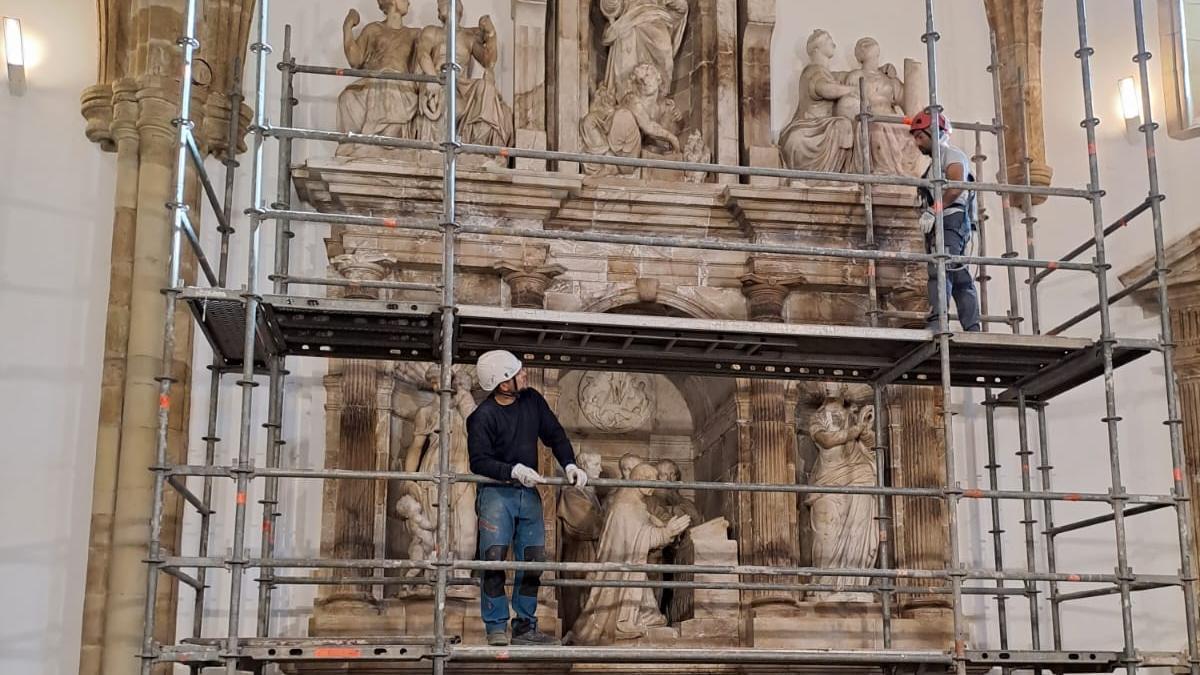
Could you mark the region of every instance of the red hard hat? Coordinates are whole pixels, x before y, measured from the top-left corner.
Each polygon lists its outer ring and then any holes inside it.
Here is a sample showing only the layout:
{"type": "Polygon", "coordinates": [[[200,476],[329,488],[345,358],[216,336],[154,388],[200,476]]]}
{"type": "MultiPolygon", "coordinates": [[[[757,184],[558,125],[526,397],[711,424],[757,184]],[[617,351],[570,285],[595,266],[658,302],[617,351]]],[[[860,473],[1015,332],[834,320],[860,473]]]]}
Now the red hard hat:
{"type": "MultiPolygon", "coordinates": [[[[930,129],[932,125],[932,116],[926,111],[921,111],[911,118],[909,122],[910,132],[930,129]]],[[[938,125],[941,132],[948,134],[951,130],[949,122],[943,114],[938,113],[938,125]]]]}

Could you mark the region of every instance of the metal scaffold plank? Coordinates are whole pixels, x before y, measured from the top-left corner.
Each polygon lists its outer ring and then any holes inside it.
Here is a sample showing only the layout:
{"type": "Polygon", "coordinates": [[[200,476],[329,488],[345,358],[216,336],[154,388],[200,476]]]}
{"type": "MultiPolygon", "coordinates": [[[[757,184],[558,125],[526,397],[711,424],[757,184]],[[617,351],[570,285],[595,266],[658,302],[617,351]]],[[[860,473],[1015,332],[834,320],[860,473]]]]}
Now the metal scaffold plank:
{"type": "MultiPolygon", "coordinates": [[[[934,384],[940,379],[941,363],[936,350],[926,348],[932,336],[925,330],[758,322],[532,310],[479,306],[460,306],[454,340],[455,361],[469,364],[488,349],[503,348],[521,354],[528,362],[548,366],[721,376],[934,384]]],[[[279,355],[421,361],[436,361],[441,334],[437,304],[394,300],[337,299],[263,295],[260,308],[260,361],[279,355]]],[[[1008,388],[997,399],[1002,403],[1015,400],[1017,388],[1024,390],[1029,401],[1042,401],[1101,375],[1104,369],[1094,340],[1053,336],[956,333],[950,341],[953,386],[1008,388]]],[[[226,363],[241,363],[242,297],[235,292],[206,289],[186,289],[181,297],[188,302],[212,345],[226,363]]],[[[1114,345],[1114,363],[1120,366],[1155,349],[1152,341],[1122,340],[1114,345]]]]}

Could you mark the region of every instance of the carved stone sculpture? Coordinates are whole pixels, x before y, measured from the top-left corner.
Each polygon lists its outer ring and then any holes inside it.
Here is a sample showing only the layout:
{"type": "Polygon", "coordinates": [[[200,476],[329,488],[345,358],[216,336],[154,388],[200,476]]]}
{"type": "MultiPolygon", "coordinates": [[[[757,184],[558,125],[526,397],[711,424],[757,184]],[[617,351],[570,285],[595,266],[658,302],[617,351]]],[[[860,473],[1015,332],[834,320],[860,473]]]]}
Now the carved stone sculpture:
{"type": "MultiPolygon", "coordinates": [[[[418,500],[410,495],[405,495],[399,499],[395,509],[400,519],[405,525],[409,537],[408,554],[408,559],[413,561],[426,560],[433,560],[435,551],[435,523],[431,521],[418,500]]],[[[421,576],[421,570],[413,568],[405,571],[404,576],[409,578],[421,576]]]]}
{"type": "Polygon", "coordinates": [[[845,172],[849,166],[854,142],[854,128],[851,118],[835,114],[835,106],[842,97],[855,94],[856,88],[843,84],[830,68],[830,62],[836,51],[836,45],[828,31],[817,29],[808,39],[806,49],[810,62],[802,71],[799,84],[799,103],[791,122],[780,132],[779,145],[784,164],[789,169],[829,172],[845,172]]]}
{"type": "Polygon", "coordinates": [[[673,78],[675,57],[682,43],[689,7],[687,0],[597,0],[597,4],[608,24],[602,36],[602,44],[608,48],[605,75],[602,84],[617,100],[621,100],[635,86],[631,77],[634,70],[641,64],[649,64],[658,71],[660,81],[669,85],[673,78]]]}
{"type": "Polygon", "coordinates": [[[579,383],[578,398],[583,416],[592,424],[602,431],[617,433],[629,432],[642,426],[653,414],[653,397],[651,380],[645,375],[623,372],[608,372],[592,371],[584,374],[579,383]]]}
{"type": "MultiPolygon", "coordinates": [[[[651,550],[662,547],[676,539],[691,523],[686,516],[677,517],[665,524],[649,512],[645,499],[653,493],[653,488],[620,488],[609,505],[597,553],[597,561],[636,564],[645,564],[651,550]]],[[[658,607],[653,589],[627,586],[593,587],[568,639],[572,644],[603,645],[644,636],[649,629],[666,625],[666,619],[658,607]]],[[[598,572],[588,574],[592,580],[635,582],[646,580],[646,574],[641,572],[598,572]]],[[[633,469],[631,478],[635,480],[653,480],[657,478],[657,470],[653,465],[642,464],[633,469]]]]}
{"type": "MultiPolygon", "coordinates": [[[[594,488],[590,486],[580,488],[566,485],[559,494],[558,517],[562,528],[561,559],[567,562],[593,562],[596,558],[596,553],[604,522],[604,510],[594,488]]],[[[564,625],[573,625],[587,599],[588,589],[579,587],[563,587],[561,593],[561,603],[564,625]]],[[[577,462],[590,478],[599,478],[601,471],[601,457],[594,453],[582,452],[577,455],[577,462]]],[[[573,572],[563,572],[564,578],[585,578],[587,573],[573,572]]]]}
{"type": "MultiPolygon", "coordinates": [[[[618,90],[606,85],[597,91],[591,110],[580,123],[580,132],[584,150],[593,154],[623,157],[640,157],[647,154],[663,157],[678,158],[681,146],[678,136],[682,115],[668,96],[659,68],[649,63],[641,63],[633,68],[628,77],[628,86],[622,88],[623,94],[616,94],[618,90]]],[[[596,164],[588,164],[583,167],[588,175],[622,175],[636,178],[641,176],[641,168],[596,164]]]]}
{"type": "MultiPolygon", "coordinates": [[[[846,84],[852,88],[852,93],[839,100],[837,107],[838,113],[852,118],[861,112],[860,86],[865,96],[867,109],[876,115],[904,115],[905,83],[899,79],[895,66],[888,64],[881,65],[879,42],[873,38],[865,37],[857,41],[854,54],[861,67],[846,74],[846,84]]],[[[888,123],[872,122],[868,127],[872,172],[877,174],[900,175],[919,175],[924,169],[922,156],[906,126],[888,123]]],[[[856,171],[862,173],[861,152],[855,151],[853,163],[856,171]]],[[[859,142],[862,134],[855,134],[855,142],[859,142]]]]}
{"type": "MultiPolygon", "coordinates": [[[[682,496],[678,488],[658,488],[653,495],[647,498],[647,505],[653,515],[665,522],[679,516],[686,516],[690,519],[692,526],[697,526],[704,522],[699,510],[692,500],[682,496]]],[[[673,460],[665,459],[656,463],[657,479],[661,481],[677,482],[681,480],[681,473],[678,465],[673,460]]]]}
{"type": "MultiPolygon", "coordinates": [[[[436,473],[439,462],[439,399],[435,397],[415,414],[413,440],[404,454],[402,471],[436,473]]],[[[450,488],[450,544],[457,558],[472,559],[476,554],[477,522],[475,507],[475,485],[470,483],[453,483],[450,488]]],[[[470,473],[466,429],[466,419],[474,409],[474,401],[468,389],[467,378],[456,376],[453,380],[456,392],[451,410],[449,454],[449,468],[452,473],[470,473]]],[[[426,517],[435,522],[438,507],[436,482],[413,482],[404,487],[405,492],[417,501],[426,517]]],[[[439,376],[437,367],[430,367],[426,373],[429,387],[436,392],[439,376]]]]}
{"type": "MultiPolygon", "coordinates": [[[[463,4],[461,0],[456,0],[456,9],[459,20],[456,61],[464,66],[464,75],[458,79],[457,106],[459,131],[462,142],[485,145],[508,146],[513,138],[513,116],[511,107],[504,101],[496,82],[495,66],[499,55],[496,29],[489,15],[481,17],[478,27],[462,27],[463,4]],[[465,73],[473,60],[482,68],[482,76],[472,78],[465,73]]],[[[438,16],[443,25],[429,26],[422,28],[416,52],[416,63],[420,72],[437,76],[447,60],[445,23],[450,9],[450,0],[438,0],[438,16]]],[[[414,122],[416,139],[438,141],[445,137],[443,87],[437,83],[426,83],[421,90],[418,115],[414,122]]]]}
{"type": "MultiPolygon", "coordinates": [[[[404,138],[413,138],[413,123],[418,103],[418,92],[416,83],[373,79],[359,79],[347,86],[338,97],[338,126],[341,131],[404,138]]],[[[386,19],[368,24],[355,36],[352,29],[360,23],[359,13],[351,8],[343,23],[343,45],[346,58],[351,68],[409,73],[420,30],[402,23],[409,10],[410,0],[379,0],[379,5],[386,19]]],[[[337,154],[341,156],[362,156],[378,150],[362,144],[345,143],[338,146],[337,154]]]]}
{"type": "MultiPolygon", "coordinates": [[[[876,486],[874,407],[857,405],[866,396],[841,385],[828,384],[823,386],[822,401],[809,426],[809,433],[819,450],[819,458],[810,478],[810,484],[821,486],[876,486]]],[[[811,516],[812,540],[812,564],[817,567],[840,568],[870,568],[874,565],[878,547],[877,504],[873,495],[814,493],[807,498],[811,516]]],[[[838,586],[838,592],[814,592],[810,597],[825,601],[871,601],[871,594],[853,592],[855,587],[867,586],[870,578],[822,576],[813,578],[814,583],[838,586]]]]}

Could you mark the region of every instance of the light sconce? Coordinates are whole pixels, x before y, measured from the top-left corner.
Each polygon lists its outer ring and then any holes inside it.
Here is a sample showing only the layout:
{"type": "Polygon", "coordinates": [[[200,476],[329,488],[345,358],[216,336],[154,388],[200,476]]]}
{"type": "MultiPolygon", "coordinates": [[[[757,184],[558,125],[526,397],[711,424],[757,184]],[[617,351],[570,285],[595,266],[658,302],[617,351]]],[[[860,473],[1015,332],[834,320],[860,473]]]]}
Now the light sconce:
{"type": "Polygon", "coordinates": [[[1127,137],[1131,140],[1135,140],[1140,133],[1140,129],[1142,118],[1142,108],[1141,93],[1133,76],[1119,79],[1118,84],[1122,115],[1125,121],[1127,137]]]}
{"type": "Polygon", "coordinates": [[[3,17],[3,31],[9,90],[12,95],[19,96],[25,92],[26,85],[25,70],[25,57],[24,44],[20,20],[12,17],[3,17]]]}

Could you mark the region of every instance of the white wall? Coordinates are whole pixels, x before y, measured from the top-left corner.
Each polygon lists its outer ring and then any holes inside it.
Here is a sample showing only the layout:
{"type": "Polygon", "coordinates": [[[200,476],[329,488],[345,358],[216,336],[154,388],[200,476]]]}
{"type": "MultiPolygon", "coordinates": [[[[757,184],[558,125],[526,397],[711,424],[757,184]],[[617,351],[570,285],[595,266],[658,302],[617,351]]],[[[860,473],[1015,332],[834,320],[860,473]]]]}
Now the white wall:
{"type": "Polygon", "coordinates": [[[78,103],[81,89],[95,83],[97,40],[95,4],[7,0],[0,13],[21,18],[30,59],[27,94],[20,98],[8,95],[6,75],[0,83],[0,317],[0,424],[6,430],[0,448],[6,483],[0,494],[0,658],[0,672],[36,675],[69,675],[77,671],[107,295],[113,196],[114,159],[86,140],[78,103]]]}

